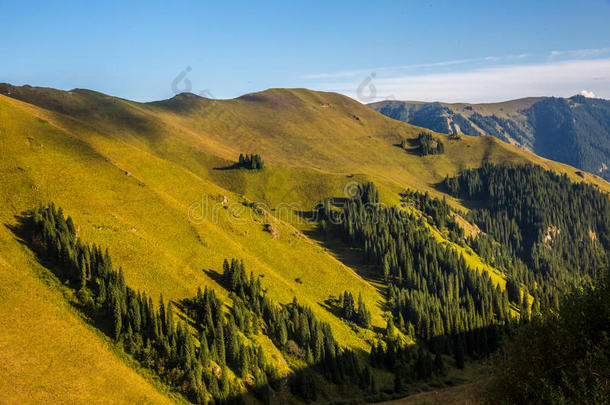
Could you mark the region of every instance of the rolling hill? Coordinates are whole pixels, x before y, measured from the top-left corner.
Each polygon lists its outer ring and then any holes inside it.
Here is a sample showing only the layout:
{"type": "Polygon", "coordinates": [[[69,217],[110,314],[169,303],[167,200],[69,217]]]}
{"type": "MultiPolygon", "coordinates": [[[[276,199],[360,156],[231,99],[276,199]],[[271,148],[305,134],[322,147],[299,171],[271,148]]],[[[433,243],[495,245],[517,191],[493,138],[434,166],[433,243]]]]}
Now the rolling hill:
{"type": "Polygon", "coordinates": [[[610,180],[610,101],[579,96],[569,98],[533,97],[492,104],[440,103],[427,103],[404,101],[384,101],[370,104],[372,108],[392,118],[443,133],[458,132],[473,136],[489,135],[531,151],[546,158],[565,163],[610,180]]]}
{"type": "MultiPolygon", "coordinates": [[[[610,185],[600,177],[540,157],[489,136],[464,136],[457,140],[441,133],[433,134],[445,143],[445,154],[425,157],[399,146],[404,141],[415,141],[422,128],[395,121],[343,95],[299,89],[273,89],[228,100],[209,100],[188,93],[154,103],[138,103],[79,88],[69,91],[4,84],[0,86],[0,222],[1,307],[0,312],[0,402],[61,401],[68,396],[75,402],[97,400],[108,403],[185,401],[146,370],[142,370],[69,303],[73,296],[40,262],[15,231],[22,215],[40,204],[55,203],[74,219],[79,237],[108,248],[114,264],[122,267],[127,284],[156,298],[160,295],[176,304],[207,286],[230,304],[229,293],[215,275],[225,258],[242,258],[255,275],[260,275],[268,296],[280,303],[289,303],[296,295],[319,319],[330,324],[339,345],[351,349],[363,358],[386,325],[384,288],[355,257],[353,250],[342,244],[327,244],[319,236],[317,223],[305,222],[301,216],[327,197],[344,197],[355,183],[376,182],[382,203],[399,204],[400,195],[406,188],[446,198],[451,206],[464,212],[471,208],[465,201],[449,196],[439,186],[444,178],[487,163],[532,163],[608,192],[610,185]],[[361,295],[370,311],[373,331],[351,326],[323,305],[326,300],[346,290],[361,295]],[[239,153],[258,153],[264,157],[266,169],[261,172],[232,169],[239,153]]],[[[464,255],[472,267],[492,275],[495,284],[505,285],[504,275],[469,249],[455,243],[429,225],[437,239],[464,255]]],[[[260,338],[268,356],[286,372],[290,366],[271,341],[260,338]]],[[[381,387],[391,386],[390,376],[381,372],[377,378],[381,387]]]]}

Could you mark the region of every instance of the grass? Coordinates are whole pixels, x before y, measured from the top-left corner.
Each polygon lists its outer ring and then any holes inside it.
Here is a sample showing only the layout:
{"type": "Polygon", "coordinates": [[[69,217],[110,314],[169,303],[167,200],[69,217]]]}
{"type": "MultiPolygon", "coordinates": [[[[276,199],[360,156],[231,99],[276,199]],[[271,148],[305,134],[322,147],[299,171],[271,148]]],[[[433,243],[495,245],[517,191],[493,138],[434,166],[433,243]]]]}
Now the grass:
{"type": "MultiPolygon", "coordinates": [[[[309,305],[320,319],[330,323],[339,343],[362,352],[369,349],[370,336],[355,331],[320,305],[330,296],[346,290],[362,294],[376,327],[384,327],[381,290],[346,265],[320,242],[306,236],[314,227],[300,220],[294,209],[309,211],[314,204],[327,196],[344,197],[344,188],[352,182],[376,181],[383,201],[392,204],[399,203],[398,192],[408,187],[442,196],[436,185],[448,174],[486,162],[533,162],[566,174],[577,181],[591,181],[608,191],[608,184],[597,178],[581,179],[573,168],[541,159],[488,137],[445,140],[446,154],[421,158],[394,146],[404,138],[415,138],[421,129],[389,119],[352,100],[334,93],[276,89],[221,102],[183,95],[162,103],[140,104],[78,89],[71,92],[34,88],[12,88],[11,94],[22,101],[0,95],[0,220],[3,225],[15,225],[15,216],[41,203],[53,201],[74,218],[81,238],[108,247],[115,265],[123,267],[128,284],[154,295],[176,300],[195,295],[198,286],[211,286],[225,300],[228,293],[213,278],[225,257],[244,258],[247,268],[260,276],[272,299],[288,303],[295,294],[301,303],[309,305]],[[233,164],[239,153],[261,153],[267,169],[255,173],[244,170],[219,170],[233,164]],[[270,222],[279,233],[277,239],[264,228],[270,222]],[[266,203],[266,207],[253,207],[253,201],[266,203]],[[207,212],[196,211],[207,203],[207,212]]],[[[106,392],[108,402],[162,402],[167,399],[113,354],[111,348],[72,312],[40,279],[41,269],[6,226],[0,227],[3,286],[0,311],[3,327],[0,337],[1,392],[24,401],[57,400],[72,390],[81,402],[106,392]],[[100,368],[98,373],[78,372],[82,369],[100,368]],[[52,358],[53,373],[37,373],[48,368],[52,358]],[[70,338],[79,343],[74,352],[70,338]],[[123,395],[120,386],[130,387],[123,395]],[[99,364],[108,357],[108,365],[99,364]]],[[[452,205],[466,210],[461,201],[447,198],[452,205]]],[[[485,269],[475,256],[466,259],[485,269]]]]}
{"type": "Polygon", "coordinates": [[[411,395],[400,399],[383,402],[379,404],[388,405],[442,405],[446,404],[459,405],[477,405],[482,404],[481,395],[484,389],[485,381],[479,381],[472,383],[464,384],[454,387],[438,389],[427,392],[411,395]]]}
{"type": "Polygon", "coordinates": [[[150,379],[144,378],[117,356],[112,345],[93,328],[83,322],[77,313],[65,300],[57,289],[49,287],[39,274],[46,272],[25,248],[13,249],[13,241],[7,238],[7,233],[1,232],[0,238],[0,295],[2,302],[0,311],[0,403],[148,403],[163,404],[172,402],[168,396],[158,390],[159,385],[150,379]]]}

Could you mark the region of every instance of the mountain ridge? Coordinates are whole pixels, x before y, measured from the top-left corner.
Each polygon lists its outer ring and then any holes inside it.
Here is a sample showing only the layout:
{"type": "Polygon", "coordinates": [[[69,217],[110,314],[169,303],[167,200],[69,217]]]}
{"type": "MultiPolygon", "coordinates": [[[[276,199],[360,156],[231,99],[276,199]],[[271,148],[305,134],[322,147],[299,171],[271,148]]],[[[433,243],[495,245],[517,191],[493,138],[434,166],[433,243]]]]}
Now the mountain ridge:
{"type": "Polygon", "coordinates": [[[463,133],[469,135],[489,135],[531,151],[543,157],[568,164],[598,175],[610,180],[610,101],[577,95],[569,98],[545,97],[531,97],[496,103],[471,104],[467,103],[427,103],[407,101],[383,101],[369,104],[370,107],[392,118],[424,127],[442,133],[463,133]]]}

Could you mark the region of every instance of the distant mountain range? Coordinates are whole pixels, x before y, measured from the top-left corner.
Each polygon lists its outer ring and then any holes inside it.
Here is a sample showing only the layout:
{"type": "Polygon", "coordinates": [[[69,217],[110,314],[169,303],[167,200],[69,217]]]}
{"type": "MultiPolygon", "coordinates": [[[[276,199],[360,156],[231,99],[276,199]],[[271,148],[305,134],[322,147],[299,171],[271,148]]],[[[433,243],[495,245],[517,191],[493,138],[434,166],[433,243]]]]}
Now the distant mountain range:
{"type": "Polygon", "coordinates": [[[468,135],[490,135],[531,151],[543,157],[565,163],[610,180],[610,101],[577,95],[569,98],[541,97],[526,98],[498,103],[480,104],[398,101],[385,101],[368,104],[371,108],[391,118],[442,133],[462,133],[468,135]]]}

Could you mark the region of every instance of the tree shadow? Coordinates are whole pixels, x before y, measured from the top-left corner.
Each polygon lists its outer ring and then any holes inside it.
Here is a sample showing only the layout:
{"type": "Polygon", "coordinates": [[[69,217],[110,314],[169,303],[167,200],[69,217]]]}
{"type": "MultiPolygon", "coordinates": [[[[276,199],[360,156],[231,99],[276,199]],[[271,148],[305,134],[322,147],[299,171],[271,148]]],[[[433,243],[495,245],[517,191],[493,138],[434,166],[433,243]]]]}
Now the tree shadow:
{"type": "MultiPolygon", "coordinates": [[[[337,225],[329,224],[325,233],[320,228],[302,231],[307,237],[318,242],[331,253],[338,260],[343,264],[351,269],[358,275],[374,287],[384,297],[386,293],[386,287],[384,286],[378,270],[379,266],[365,263],[362,256],[363,254],[362,249],[349,246],[349,244],[345,242],[340,230],[336,229],[337,225]]],[[[379,306],[385,302],[378,302],[379,306]]]]}
{"type": "Polygon", "coordinates": [[[32,211],[24,211],[14,217],[16,220],[16,225],[4,224],[4,226],[15,236],[15,240],[32,252],[38,264],[39,264],[50,272],[42,276],[49,284],[55,284],[60,285],[66,288],[61,292],[70,306],[78,310],[81,314],[81,319],[91,326],[98,329],[111,339],[112,336],[112,326],[107,319],[107,315],[93,305],[84,304],[72,294],[68,295],[67,287],[73,292],[77,292],[77,287],[71,283],[69,279],[62,280],[62,275],[61,266],[45,254],[40,238],[34,232],[34,223],[31,215],[32,211]]]}
{"type": "MultiPolygon", "coordinates": [[[[410,385],[405,389],[395,391],[391,388],[377,389],[367,381],[363,381],[364,367],[369,367],[367,359],[369,354],[361,348],[350,351],[344,350],[333,359],[330,368],[327,359],[300,367],[303,361],[291,363],[291,373],[283,376],[273,377],[263,383],[257,384],[250,381],[246,383],[248,393],[223,394],[222,398],[217,398],[217,403],[235,403],[240,404],[254,401],[272,404],[293,403],[297,397],[307,402],[311,401],[340,404],[374,402],[402,397],[418,389],[419,385],[410,385]],[[354,364],[351,355],[356,357],[359,370],[353,370],[354,364]]],[[[34,224],[30,213],[25,212],[16,217],[17,225],[4,224],[15,236],[18,241],[32,251],[41,265],[47,268],[60,278],[59,262],[55,263],[45,256],[41,244],[37,242],[34,224]]],[[[94,310],[96,308],[78,304],[75,300],[67,300],[71,305],[80,310],[85,320],[111,338],[112,325],[108,320],[104,321],[100,318],[109,314],[94,310]]],[[[225,284],[221,273],[214,269],[203,269],[205,273],[220,285],[225,284]]],[[[188,316],[188,300],[171,301],[176,307],[188,316]]],[[[326,305],[331,312],[338,311],[338,307],[331,302],[325,302],[322,306],[326,305]]],[[[277,346],[283,355],[290,357],[287,348],[277,346]]],[[[75,292],[75,286],[68,285],[75,292]]],[[[193,327],[198,327],[190,322],[193,327]]]]}
{"type": "Polygon", "coordinates": [[[220,285],[224,285],[224,279],[223,274],[218,271],[214,269],[203,269],[203,271],[207,276],[220,285]]]}
{"type": "Polygon", "coordinates": [[[422,156],[421,154],[419,142],[416,138],[412,139],[411,138],[403,140],[406,142],[405,144],[399,143],[392,145],[402,150],[408,154],[410,155],[417,156],[422,156]]]}
{"type": "Polygon", "coordinates": [[[234,163],[234,164],[222,167],[214,167],[213,170],[222,171],[230,170],[234,170],[241,169],[241,167],[238,163],[234,163]]]}
{"type": "MultiPolygon", "coordinates": [[[[460,202],[460,204],[469,210],[484,208],[486,206],[486,202],[483,200],[476,200],[466,199],[458,197],[453,197],[460,202]]],[[[443,183],[443,181],[435,183],[431,183],[430,185],[434,190],[447,195],[452,196],[447,188],[443,183]]]]}
{"type": "Polygon", "coordinates": [[[4,224],[5,227],[14,235],[16,240],[21,244],[25,246],[29,249],[34,252],[37,250],[32,242],[31,237],[33,230],[33,223],[31,219],[31,211],[24,211],[14,217],[16,220],[16,225],[4,224]]]}

